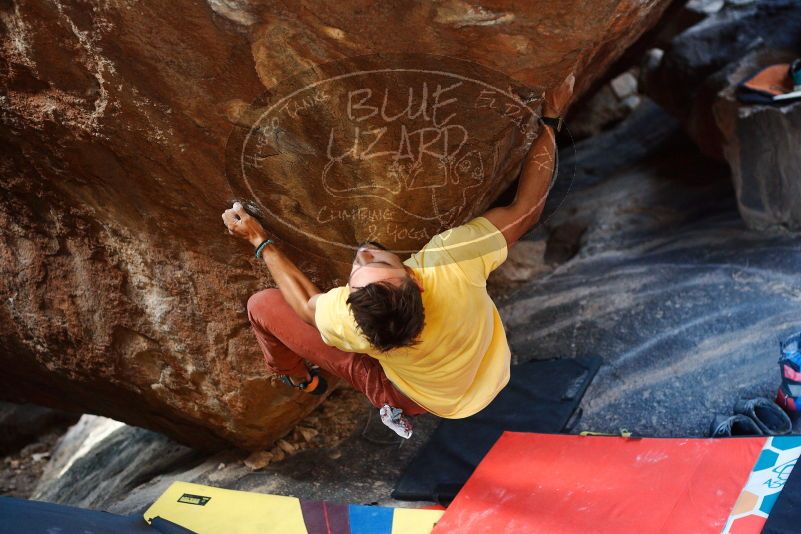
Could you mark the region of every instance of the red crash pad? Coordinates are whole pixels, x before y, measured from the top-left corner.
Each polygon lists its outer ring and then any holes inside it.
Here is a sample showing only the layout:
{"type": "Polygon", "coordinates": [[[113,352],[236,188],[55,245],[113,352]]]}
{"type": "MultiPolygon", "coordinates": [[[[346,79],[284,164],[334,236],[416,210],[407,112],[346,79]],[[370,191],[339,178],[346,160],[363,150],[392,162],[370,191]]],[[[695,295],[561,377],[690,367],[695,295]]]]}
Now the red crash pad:
{"type": "Polygon", "coordinates": [[[434,532],[486,533],[514,532],[537,533],[611,533],[632,532],[665,533],[720,533],[765,443],[765,437],[717,439],[589,437],[506,432],[495,444],[435,527],[434,532]]]}

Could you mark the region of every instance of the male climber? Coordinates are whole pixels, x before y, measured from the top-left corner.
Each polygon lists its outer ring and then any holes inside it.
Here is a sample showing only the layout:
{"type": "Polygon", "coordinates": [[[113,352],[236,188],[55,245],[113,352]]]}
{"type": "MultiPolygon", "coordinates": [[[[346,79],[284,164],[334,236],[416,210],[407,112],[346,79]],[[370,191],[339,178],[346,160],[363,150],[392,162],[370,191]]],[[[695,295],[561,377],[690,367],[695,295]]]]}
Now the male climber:
{"type": "MultiPolygon", "coordinates": [[[[498,311],[487,292],[485,282],[490,273],[506,260],[508,249],[537,222],[542,212],[554,169],[555,135],[543,127],[525,159],[515,198],[508,206],[494,208],[470,221],[434,236],[422,249],[404,261],[378,243],[370,242],[358,246],[347,285],[322,293],[269,239],[262,225],[237,202],[221,216],[230,234],[249,240],[267,266],[278,287],[259,291],[249,298],[247,305],[249,319],[270,371],[294,387],[311,394],[321,394],[326,385],[319,369],[345,380],[367,397],[380,410],[382,422],[404,438],[413,432],[410,417],[427,411],[444,418],[465,418],[485,408],[506,385],[510,376],[510,351],[498,311]]],[[[559,87],[544,96],[542,123],[555,129],[572,93],[574,78],[572,73],[559,87]]]]}

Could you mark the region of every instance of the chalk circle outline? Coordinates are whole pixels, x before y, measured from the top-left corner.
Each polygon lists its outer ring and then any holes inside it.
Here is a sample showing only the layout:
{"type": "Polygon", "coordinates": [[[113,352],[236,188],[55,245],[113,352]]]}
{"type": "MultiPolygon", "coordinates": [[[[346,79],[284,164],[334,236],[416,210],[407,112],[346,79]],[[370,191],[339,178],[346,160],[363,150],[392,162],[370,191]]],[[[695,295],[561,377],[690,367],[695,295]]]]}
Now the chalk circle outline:
{"type": "MultiPolygon", "coordinates": [[[[441,76],[475,84],[504,96],[527,110],[539,125],[538,131],[545,131],[556,142],[554,133],[544,125],[540,115],[532,109],[531,102],[540,103],[543,93],[537,98],[527,101],[515,93],[480,80],[452,72],[422,68],[390,67],[357,70],[323,78],[302,86],[272,102],[275,91],[305,77],[336,70],[337,66],[355,64],[393,61],[397,63],[423,59],[427,61],[449,62],[487,74],[493,74],[533,93],[533,89],[505,74],[469,60],[447,56],[421,53],[378,53],[349,57],[320,64],[280,81],[252,101],[247,110],[266,108],[247,130],[243,141],[237,144],[237,171],[233,177],[228,166],[232,148],[231,141],[236,139],[241,127],[235,126],[226,143],[226,172],[229,183],[236,190],[236,182],[241,181],[253,202],[257,204],[260,210],[285,227],[314,241],[354,251],[358,249],[358,244],[348,244],[326,238],[298,227],[268,208],[255,192],[248,179],[245,168],[246,152],[254,132],[260,130],[265,121],[277,108],[302,93],[326,84],[357,76],[397,73],[417,73],[441,76]],[[266,98],[268,105],[260,105],[266,98]]],[[[575,166],[564,194],[549,215],[544,215],[549,205],[548,200],[559,175],[559,152],[555,150],[554,169],[545,200],[543,215],[534,227],[544,224],[560,208],[571,189],[575,171],[575,166]]],[[[392,253],[401,254],[416,253],[419,249],[390,249],[392,253]]],[[[374,194],[352,195],[348,198],[368,197],[383,198],[374,194]]],[[[522,135],[532,142],[538,135],[531,138],[527,127],[522,135]]],[[[401,209],[392,202],[388,201],[392,206],[401,209]]]]}

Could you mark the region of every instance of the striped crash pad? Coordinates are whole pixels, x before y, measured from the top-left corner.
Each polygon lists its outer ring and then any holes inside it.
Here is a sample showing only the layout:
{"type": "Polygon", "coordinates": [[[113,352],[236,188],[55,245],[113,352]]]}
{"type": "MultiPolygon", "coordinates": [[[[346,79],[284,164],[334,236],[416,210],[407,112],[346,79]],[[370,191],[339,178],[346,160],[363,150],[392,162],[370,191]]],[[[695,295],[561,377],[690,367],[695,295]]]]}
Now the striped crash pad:
{"type": "Polygon", "coordinates": [[[306,500],[290,497],[224,489],[184,482],[174,482],[144,513],[145,520],[150,524],[155,517],[160,517],[199,534],[332,534],[428,534],[444,512],[440,510],[407,509],[373,506],[351,505],[306,500]]]}
{"type": "Polygon", "coordinates": [[[727,438],[723,439],[635,438],[514,433],[503,434],[486,456],[435,527],[434,532],[487,533],[511,532],[542,533],[616,533],[625,532],[758,534],[801,452],[801,436],[727,438]]]}

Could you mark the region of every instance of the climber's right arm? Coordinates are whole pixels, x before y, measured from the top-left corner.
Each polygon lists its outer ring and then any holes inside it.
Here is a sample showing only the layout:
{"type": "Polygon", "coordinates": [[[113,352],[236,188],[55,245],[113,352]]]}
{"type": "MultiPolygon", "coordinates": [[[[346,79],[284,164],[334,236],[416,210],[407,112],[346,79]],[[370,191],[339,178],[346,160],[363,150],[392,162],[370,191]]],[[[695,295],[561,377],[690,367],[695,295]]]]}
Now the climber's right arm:
{"type": "MultiPolygon", "coordinates": [[[[261,256],[283,296],[292,309],[306,322],[314,326],[314,321],[316,298],[321,292],[301,270],[284,254],[273,244],[269,244],[262,249],[261,256]]],[[[247,240],[256,248],[267,239],[267,235],[264,229],[258,221],[247,213],[241,203],[236,202],[231,209],[226,210],[222,215],[223,221],[231,234],[247,240]]]]}
{"type": "MultiPolygon", "coordinates": [[[[295,312],[307,323],[314,326],[315,307],[316,299],[321,292],[301,270],[274,245],[270,244],[263,249],[261,256],[268,268],[273,278],[286,301],[295,312]]],[[[253,246],[257,246],[267,238],[264,238],[253,246]]]]}

